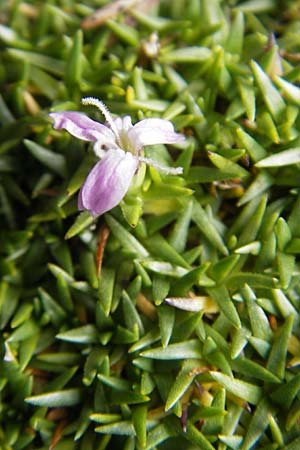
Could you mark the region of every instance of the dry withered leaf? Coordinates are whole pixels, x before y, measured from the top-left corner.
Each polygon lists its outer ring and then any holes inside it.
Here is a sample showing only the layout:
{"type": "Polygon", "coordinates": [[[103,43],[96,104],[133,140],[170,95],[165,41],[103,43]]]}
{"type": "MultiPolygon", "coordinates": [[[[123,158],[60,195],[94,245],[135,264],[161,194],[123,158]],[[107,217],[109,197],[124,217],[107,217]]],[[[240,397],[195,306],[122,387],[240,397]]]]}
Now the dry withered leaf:
{"type": "Polygon", "coordinates": [[[81,25],[83,29],[90,29],[94,28],[99,27],[105,23],[109,20],[114,18],[120,13],[132,7],[136,6],[136,4],[141,2],[141,0],[117,0],[112,2],[97,10],[91,15],[84,19],[81,25]]]}

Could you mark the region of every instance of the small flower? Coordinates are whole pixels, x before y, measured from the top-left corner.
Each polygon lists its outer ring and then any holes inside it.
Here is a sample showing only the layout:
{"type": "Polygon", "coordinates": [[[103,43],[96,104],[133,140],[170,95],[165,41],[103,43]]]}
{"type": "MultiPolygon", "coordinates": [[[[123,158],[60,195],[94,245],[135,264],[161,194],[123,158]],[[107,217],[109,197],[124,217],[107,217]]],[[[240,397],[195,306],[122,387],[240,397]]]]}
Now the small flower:
{"type": "Polygon", "coordinates": [[[145,119],[132,126],[131,116],[112,118],[107,108],[100,100],[89,97],[82,100],[83,105],[94,105],[101,111],[107,121],[105,125],[91,119],[83,113],[70,111],[49,113],[53,120],[55,129],[65,129],[72,135],[82,140],[94,142],[94,152],[100,159],[89,173],[79,192],[78,205],[79,210],[88,210],[95,217],[113,208],[120,203],[128,190],[141,162],[148,164],[167,174],[182,174],[182,167],[172,168],[163,166],[151,159],[143,157],[143,146],[148,145],[177,143],[185,140],[184,136],[175,132],[172,123],[167,120],[156,118],[145,119]]]}

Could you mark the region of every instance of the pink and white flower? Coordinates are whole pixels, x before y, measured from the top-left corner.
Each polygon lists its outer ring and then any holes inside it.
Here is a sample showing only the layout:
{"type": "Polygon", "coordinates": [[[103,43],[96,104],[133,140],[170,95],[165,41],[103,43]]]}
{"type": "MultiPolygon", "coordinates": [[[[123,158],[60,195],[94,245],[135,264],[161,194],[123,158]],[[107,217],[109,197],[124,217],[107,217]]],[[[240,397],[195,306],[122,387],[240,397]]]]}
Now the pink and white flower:
{"type": "Polygon", "coordinates": [[[172,144],[181,142],[185,139],[183,135],[175,132],[173,125],[170,121],[158,118],[145,119],[132,126],[131,116],[112,118],[107,108],[100,100],[89,97],[82,100],[83,105],[94,105],[102,112],[106,120],[105,125],[91,119],[83,113],[70,111],[60,112],[54,112],[49,114],[53,120],[55,129],[65,129],[72,135],[82,140],[94,142],[94,152],[100,159],[89,173],[79,192],[78,205],[79,210],[88,210],[95,217],[117,206],[124,197],[130,186],[133,178],[138,170],[140,163],[145,163],[153,166],[164,173],[177,175],[182,173],[182,167],[174,168],[166,167],[151,159],[143,157],[143,145],[172,144]]]}

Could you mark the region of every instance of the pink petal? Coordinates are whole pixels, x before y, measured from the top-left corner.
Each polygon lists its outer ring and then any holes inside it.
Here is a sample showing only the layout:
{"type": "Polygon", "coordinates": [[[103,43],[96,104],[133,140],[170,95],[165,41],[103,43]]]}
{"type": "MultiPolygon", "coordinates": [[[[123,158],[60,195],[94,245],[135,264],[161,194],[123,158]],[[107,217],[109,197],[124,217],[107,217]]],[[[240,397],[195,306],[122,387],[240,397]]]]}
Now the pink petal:
{"type": "Polygon", "coordinates": [[[138,161],[131,153],[118,149],[108,150],[102,160],[97,163],[90,172],[80,190],[78,201],[78,208],[81,210],[89,210],[94,217],[103,213],[113,208],[118,205],[125,195],[130,186],[133,177],[138,167],[138,161]]]}
{"type": "Polygon", "coordinates": [[[84,113],[68,111],[63,112],[58,112],[50,113],[49,115],[54,121],[54,125],[53,125],[55,129],[65,129],[72,135],[80,139],[87,141],[100,141],[105,139],[105,142],[109,143],[109,141],[115,141],[115,137],[113,133],[109,128],[102,124],[91,119],[86,115],[84,113]]]}
{"type": "Polygon", "coordinates": [[[142,145],[167,144],[182,142],[185,138],[182,134],[176,133],[174,130],[173,124],[169,121],[164,119],[154,118],[148,118],[150,119],[145,119],[135,124],[131,130],[129,130],[128,135],[132,141],[135,138],[130,136],[133,132],[142,145]]]}

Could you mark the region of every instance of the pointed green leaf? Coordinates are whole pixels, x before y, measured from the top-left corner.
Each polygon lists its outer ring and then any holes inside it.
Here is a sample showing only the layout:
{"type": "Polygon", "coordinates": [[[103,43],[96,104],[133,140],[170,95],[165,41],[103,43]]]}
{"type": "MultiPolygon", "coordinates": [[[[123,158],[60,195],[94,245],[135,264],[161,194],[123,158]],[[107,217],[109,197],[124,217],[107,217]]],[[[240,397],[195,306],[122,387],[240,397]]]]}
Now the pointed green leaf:
{"type": "Polygon", "coordinates": [[[259,64],[254,61],[251,62],[251,67],[253,71],[256,82],[260,90],[266,105],[275,120],[278,120],[282,115],[285,108],[285,103],[277,89],[276,89],[268,76],[259,65],[259,64]]]}
{"type": "Polygon", "coordinates": [[[218,287],[206,289],[208,293],[218,305],[220,309],[231,323],[232,323],[235,328],[240,328],[241,324],[239,316],[235,307],[229,295],[228,290],[223,286],[218,287]]]}
{"type": "Polygon", "coordinates": [[[24,143],[33,156],[37,159],[48,168],[62,177],[65,177],[67,173],[67,169],[65,157],[61,154],[52,152],[52,151],[32,141],[25,138],[24,143]]]}
{"type": "Polygon", "coordinates": [[[269,356],[267,363],[267,369],[275,375],[281,379],[283,379],[285,372],[288,345],[291,336],[294,319],[294,315],[290,314],[287,318],[283,326],[277,331],[269,356]]]}
{"type": "Polygon", "coordinates": [[[80,389],[74,388],[70,389],[55,391],[29,397],[25,399],[26,402],[36,406],[42,407],[53,408],[68,407],[76,405],[80,403],[82,399],[82,393],[80,389]]]}
{"type": "Polygon", "coordinates": [[[90,324],[75,328],[74,328],[58,334],[56,338],[61,340],[73,343],[84,344],[97,343],[99,340],[98,336],[97,331],[94,325],[90,324]]]}
{"type": "Polygon", "coordinates": [[[194,202],[193,209],[193,214],[192,218],[200,230],[213,246],[215,246],[223,255],[227,255],[228,251],[224,243],[222,238],[212,222],[210,220],[206,213],[203,209],[198,203],[194,202]]]}
{"type": "Polygon", "coordinates": [[[290,149],[279,152],[272,155],[259,161],[256,165],[256,166],[260,168],[277,167],[281,167],[290,165],[297,164],[300,162],[300,148],[296,147],[298,148],[290,148],[290,149]]]}
{"type": "Polygon", "coordinates": [[[148,252],[132,234],[128,231],[115,219],[110,215],[106,213],[106,220],[111,230],[114,235],[119,241],[122,246],[129,251],[136,253],[139,257],[144,258],[150,255],[148,252]]]}
{"type": "Polygon", "coordinates": [[[147,358],[167,360],[176,359],[185,359],[192,358],[201,359],[202,355],[201,345],[199,341],[194,339],[188,341],[172,344],[164,348],[163,347],[147,350],[141,353],[141,356],[147,358]]]}
{"type": "Polygon", "coordinates": [[[262,388],[256,385],[237,379],[230,377],[219,372],[210,372],[213,379],[225,387],[228,391],[246,401],[253,404],[257,404],[262,396],[262,388]]]}
{"type": "Polygon", "coordinates": [[[70,239],[80,233],[92,224],[95,220],[93,216],[92,217],[88,211],[84,211],[78,215],[73,224],[68,230],[65,236],[65,239],[70,239]]]}

